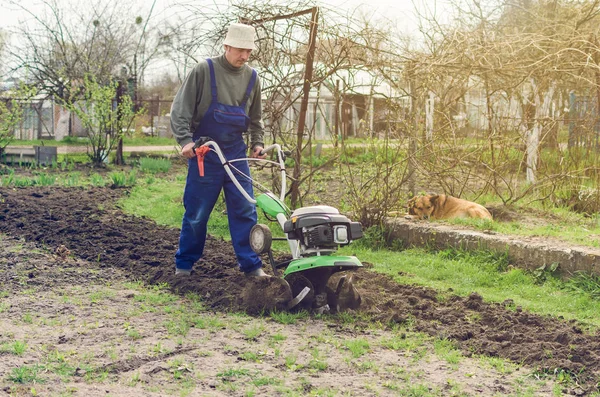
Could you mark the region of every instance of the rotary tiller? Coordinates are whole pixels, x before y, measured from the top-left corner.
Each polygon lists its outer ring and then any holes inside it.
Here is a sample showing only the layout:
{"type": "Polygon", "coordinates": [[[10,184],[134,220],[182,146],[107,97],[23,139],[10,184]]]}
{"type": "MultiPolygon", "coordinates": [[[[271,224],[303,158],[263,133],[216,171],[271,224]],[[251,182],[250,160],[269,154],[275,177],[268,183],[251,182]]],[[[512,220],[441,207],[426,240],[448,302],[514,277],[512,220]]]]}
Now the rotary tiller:
{"type": "Polygon", "coordinates": [[[288,309],[306,309],[321,313],[342,311],[348,309],[358,309],[362,299],[353,284],[352,271],[364,265],[354,256],[344,256],[336,255],[336,250],[341,246],[348,245],[354,240],[362,237],[362,228],[360,222],[353,222],[333,207],[322,205],[304,207],[291,211],[284,203],[286,184],[285,156],[279,144],[273,144],[264,149],[263,154],[275,150],[277,157],[277,161],[249,158],[230,161],[226,159],[217,143],[209,138],[202,137],[195,142],[194,150],[198,159],[199,169],[202,175],[204,156],[209,149],[216,153],[228,175],[246,199],[255,204],[264,212],[267,218],[278,223],[286,237],[273,237],[268,225],[258,224],[253,227],[250,233],[250,244],[254,252],[260,255],[267,254],[274,275],[283,279],[290,291],[292,299],[285,304],[288,309]],[[279,197],[263,187],[235,168],[234,161],[258,161],[271,163],[279,167],[281,174],[281,185],[279,197]],[[271,246],[273,240],[287,240],[291,253],[291,259],[279,262],[275,261],[271,246]],[[262,192],[254,199],[241,187],[235,174],[239,177],[251,179],[253,186],[262,192]]]}

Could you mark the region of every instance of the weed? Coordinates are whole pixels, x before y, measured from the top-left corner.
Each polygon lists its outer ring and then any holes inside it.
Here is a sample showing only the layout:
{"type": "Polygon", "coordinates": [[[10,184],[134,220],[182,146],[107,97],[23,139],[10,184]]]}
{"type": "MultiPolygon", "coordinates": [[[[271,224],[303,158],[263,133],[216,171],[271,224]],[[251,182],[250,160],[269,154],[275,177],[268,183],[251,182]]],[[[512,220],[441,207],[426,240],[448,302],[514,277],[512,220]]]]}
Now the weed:
{"type": "Polygon", "coordinates": [[[44,383],[46,379],[44,379],[39,376],[41,372],[45,369],[44,367],[36,364],[31,366],[23,366],[12,368],[10,373],[8,377],[8,380],[13,382],[22,384],[31,383],[44,383]]]}
{"type": "Polygon", "coordinates": [[[328,365],[326,361],[318,349],[318,348],[315,347],[311,352],[312,359],[310,360],[308,364],[308,368],[309,368],[316,371],[325,371],[328,367],[328,365]]]}
{"type": "Polygon", "coordinates": [[[56,182],[56,176],[45,173],[37,176],[34,181],[36,185],[43,186],[51,186],[55,184],[56,182]]]}
{"type": "Polygon", "coordinates": [[[286,340],[287,338],[288,337],[284,335],[279,333],[278,333],[271,335],[271,339],[275,342],[281,342],[286,340]]]}
{"type": "Polygon", "coordinates": [[[365,229],[363,233],[363,237],[357,241],[353,242],[353,246],[358,247],[367,248],[373,250],[378,250],[382,249],[387,248],[387,243],[386,232],[382,227],[378,226],[373,226],[365,229]]]}
{"type": "Polygon", "coordinates": [[[126,332],[127,337],[133,340],[138,340],[142,338],[142,337],[141,333],[137,330],[133,328],[128,328],[127,327],[126,332]]]}
{"type": "Polygon", "coordinates": [[[553,278],[557,278],[557,272],[559,268],[559,263],[553,263],[549,265],[544,264],[534,270],[533,270],[532,274],[536,283],[541,284],[553,278]]]}
{"type": "Polygon", "coordinates": [[[146,303],[155,307],[158,306],[168,305],[169,304],[178,301],[178,298],[171,294],[161,291],[161,289],[155,286],[152,290],[141,293],[134,296],[134,301],[146,303]]]}
{"type": "Polygon", "coordinates": [[[227,369],[220,372],[218,372],[216,376],[222,378],[233,378],[245,376],[250,376],[251,372],[247,369],[243,368],[238,368],[234,369],[227,369]]]}
{"type": "Polygon", "coordinates": [[[460,362],[462,355],[455,345],[455,343],[447,339],[438,339],[434,341],[434,349],[436,354],[441,358],[450,364],[457,364],[460,362]]]}
{"type": "Polygon", "coordinates": [[[479,359],[482,363],[489,366],[493,368],[500,373],[505,374],[509,374],[515,371],[518,367],[514,364],[511,363],[506,360],[496,357],[481,356],[479,359]]]}
{"type": "Polygon", "coordinates": [[[29,313],[24,313],[21,318],[24,323],[31,324],[33,323],[33,318],[31,314],[29,313]]]}
{"type": "Polygon", "coordinates": [[[134,372],[134,373],[129,381],[129,385],[130,387],[134,387],[139,383],[141,382],[141,375],[139,371],[134,372]]]}
{"type": "Polygon", "coordinates": [[[258,324],[245,329],[243,332],[245,339],[254,341],[257,340],[258,336],[262,334],[264,331],[264,325],[262,324],[258,324]]]}
{"type": "Polygon", "coordinates": [[[176,320],[169,320],[164,323],[165,326],[169,335],[175,335],[186,336],[189,331],[191,324],[185,319],[180,318],[176,320]]]}
{"type": "Polygon", "coordinates": [[[191,373],[193,371],[189,368],[189,364],[184,363],[182,359],[175,359],[171,361],[170,360],[169,365],[170,371],[175,379],[180,380],[184,378],[187,373],[191,373]]]}
{"type": "Polygon", "coordinates": [[[303,367],[302,366],[297,364],[297,356],[293,354],[285,357],[285,365],[289,370],[294,371],[299,369],[303,367]]]}
{"type": "Polygon", "coordinates": [[[370,348],[368,341],[361,339],[356,339],[352,340],[348,340],[343,342],[344,347],[350,351],[353,358],[357,358],[362,356],[368,352],[370,348]]]}
{"type": "Polygon", "coordinates": [[[282,380],[276,378],[266,377],[260,377],[252,380],[252,384],[258,387],[262,386],[275,385],[280,385],[282,384],[282,380]]]}
{"type": "Polygon", "coordinates": [[[27,347],[27,345],[25,341],[15,341],[11,343],[4,343],[0,345],[0,352],[5,352],[13,354],[18,356],[22,356],[25,351],[27,347]]]}
{"type": "Polygon", "coordinates": [[[112,187],[122,187],[126,186],[126,179],[127,181],[126,175],[122,172],[113,172],[109,174],[109,177],[112,182],[112,187]]]}
{"type": "Polygon", "coordinates": [[[102,187],[106,185],[106,183],[103,177],[100,175],[96,173],[95,173],[91,175],[90,176],[90,183],[94,186],[98,187],[102,187]]]}
{"type": "Polygon", "coordinates": [[[374,371],[376,374],[378,371],[377,365],[374,362],[370,361],[364,361],[366,362],[361,362],[356,365],[357,368],[360,373],[366,373],[364,372],[374,371]]]}
{"type": "Polygon", "coordinates": [[[242,360],[247,361],[259,362],[261,361],[259,357],[260,356],[255,353],[251,352],[245,352],[241,354],[240,357],[242,360]]]}
{"type": "Polygon", "coordinates": [[[64,353],[63,353],[56,350],[49,352],[46,358],[47,362],[46,369],[51,372],[55,373],[62,377],[66,377],[73,376],[77,368],[69,363],[64,353]]]}
{"type": "Polygon", "coordinates": [[[67,177],[64,182],[64,185],[68,187],[73,187],[78,186],[81,184],[80,179],[80,173],[78,172],[68,173],[67,177]]]}
{"type": "Polygon", "coordinates": [[[202,329],[208,329],[210,333],[214,333],[226,326],[226,323],[222,320],[215,316],[209,316],[207,317],[201,317],[195,320],[194,323],[195,328],[202,329]]]}
{"type": "Polygon", "coordinates": [[[577,293],[583,295],[587,295],[594,299],[600,299],[600,276],[589,274],[582,272],[576,272],[573,276],[568,279],[565,285],[565,289],[571,292],[577,293]]]}
{"type": "Polygon", "coordinates": [[[16,187],[25,187],[34,186],[36,182],[32,179],[25,177],[15,177],[12,181],[13,185],[16,187]]]}
{"type": "Polygon", "coordinates": [[[270,313],[270,317],[276,322],[282,324],[288,325],[292,324],[296,324],[296,321],[301,320],[308,318],[308,312],[302,311],[295,313],[285,312],[281,311],[274,311],[270,313]]]}
{"type": "Polygon", "coordinates": [[[129,174],[127,175],[126,180],[126,185],[129,186],[135,186],[137,181],[137,175],[135,170],[131,170],[129,174]]]}

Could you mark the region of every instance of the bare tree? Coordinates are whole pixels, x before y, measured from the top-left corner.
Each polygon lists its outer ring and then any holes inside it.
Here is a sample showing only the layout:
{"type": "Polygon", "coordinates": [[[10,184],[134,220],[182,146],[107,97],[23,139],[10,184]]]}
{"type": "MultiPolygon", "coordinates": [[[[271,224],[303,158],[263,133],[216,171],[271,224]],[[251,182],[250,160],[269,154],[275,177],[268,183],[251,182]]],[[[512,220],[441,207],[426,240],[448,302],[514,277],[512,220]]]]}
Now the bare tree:
{"type": "Polygon", "coordinates": [[[58,100],[66,103],[76,99],[81,93],[85,76],[94,76],[99,83],[108,82],[114,77],[126,75],[141,78],[143,73],[155,51],[159,37],[151,44],[147,18],[139,17],[131,17],[133,4],[114,0],[106,1],[96,0],[88,3],[83,7],[54,0],[41,0],[41,7],[29,8],[15,0],[9,0],[10,4],[28,14],[29,18],[17,27],[13,33],[16,38],[15,43],[9,50],[13,71],[17,71],[36,84],[41,91],[58,100]]]}
{"type": "MultiPolygon", "coordinates": [[[[448,192],[460,194],[467,190],[479,195],[490,189],[506,203],[517,201],[531,193],[554,190],[563,182],[573,179],[577,172],[568,172],[548,155],[542,155],[544,142],[555,140],[565,115],[564,109],[569,107],[569,92],[595,97],[600,93],[600,77],[597,59],[598,51],[594,27],[598,19],[599,2],[595,1],[493,1],[456,0],[454,4],[455,17],[443,24],[435,17],[422,15],[424,46],[410,55],[416,66],[416,80],[421,88],[420,98],[430,91],[436,95],[434,140],[421,139],[418,152],[420,172],[448,192]]],[[[567,155],[568,162],[573,160],[574,152],[567,155]]],[[[554,154],[564,156],[565,151],[554,154]]]]}

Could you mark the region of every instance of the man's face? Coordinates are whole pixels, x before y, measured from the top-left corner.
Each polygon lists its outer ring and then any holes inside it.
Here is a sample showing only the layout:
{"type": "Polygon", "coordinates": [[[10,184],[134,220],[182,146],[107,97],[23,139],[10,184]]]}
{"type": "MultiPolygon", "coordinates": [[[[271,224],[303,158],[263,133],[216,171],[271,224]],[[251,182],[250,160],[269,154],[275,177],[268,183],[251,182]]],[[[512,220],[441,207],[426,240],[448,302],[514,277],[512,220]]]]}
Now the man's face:
{"type": "Polygon", "coordinates": [[[251,49],[245,49],[232,47],[225,45],[225,54],[226,58],[231,65],[235,67],[241,67],[247,62],[252,51],[251,49]]]}

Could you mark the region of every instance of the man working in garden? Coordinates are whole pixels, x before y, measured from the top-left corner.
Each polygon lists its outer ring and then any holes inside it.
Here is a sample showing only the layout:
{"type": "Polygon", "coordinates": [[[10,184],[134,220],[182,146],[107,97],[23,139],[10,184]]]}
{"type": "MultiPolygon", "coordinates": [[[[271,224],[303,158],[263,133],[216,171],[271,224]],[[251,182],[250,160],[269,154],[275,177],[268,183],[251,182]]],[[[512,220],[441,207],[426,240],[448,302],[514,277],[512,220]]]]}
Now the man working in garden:
{"type": "MultiPolygon", "coordinates": [[[[200,137],[209,137],[219,145],[228,160],[246,158],[247,147],[242,133],[250,132],[250,158],[265,158],[260,153],[263,148],[263,130],[260,81],[255,70],[245,64],[255,46],[256,31],[252,26],[236,23],[230,25],[224,43],[225,54],[200,62],[188,75],[175,97],[171,111],[171,127],[177,141],[182,147],[181,154],[188,159],[188,171],[183,200],[185,208],[179,242],[179,247],[175,256],[176,276],[189,276],[195,262],[202,257],[206,239],[208,219],[220,194],[224,189],[231,238],[240,270],[250,276],[268,276],[262,269],[262,261],[249,245],[249,232],[257,220],[256,206],[246,200],[230,179],[214,152],[209,152],[204,159],[204,176],[200,176],[193,143],[200,137]]],[[[248,178],[237,178],[244,189],[253,198],[253,188],[248,178]]],[[[235,162],[235,167],[249,176],[248,161],[235,162]]]]}

